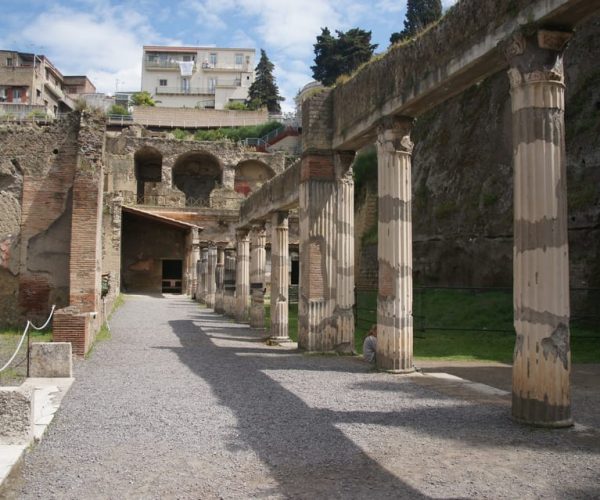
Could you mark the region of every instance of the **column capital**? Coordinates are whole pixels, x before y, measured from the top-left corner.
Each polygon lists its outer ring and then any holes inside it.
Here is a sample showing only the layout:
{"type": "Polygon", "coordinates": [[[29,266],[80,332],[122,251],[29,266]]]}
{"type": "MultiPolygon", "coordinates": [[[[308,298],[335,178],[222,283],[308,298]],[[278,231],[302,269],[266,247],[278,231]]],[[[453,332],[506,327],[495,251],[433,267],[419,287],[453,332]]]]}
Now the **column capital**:
{"type": "Polygon", "coordinates": [[[277,211],[272,213],[273,217],[272,224],[274,228],[282,228],[288,229],[289,225],[289,211],[277,211]]]}
{"type": "Polygon", "coordinates": [[[397,115],[382,118],[377,128],[378,134],[377,145],[387,151],[392,152],[396,151],[411,154],[414,146],[410,138],[410,134],[412,130],[415,121],[412,117],[397,115]]]}
{"type": "Polygon", "coordinates": [[[236,238],[237,241],[245,240],[248,239],[249,235],[249,229],[245,228],[240,228],[235,230],[236,238]]]}
{"type": "Polygon", "coordinates": [[[341,151],[336,150],[333,154],[334,154],[334,166],[337,179],[344,177],[345,175],[350,169],[355,157],[356,153],[357,152],[349,150],[341,151]]]}
{"type": "Polygon", "coordinates": [[[523,86],[531,83],[544,82],[564,83],[564,70],[562,60],[562,54],[572,36],[572,32],[562,31],[539,30],[531,34],[520,32],[515,33],[510,37],[498,44],[510,66],[508,72],[511,88],[523,86]]]}

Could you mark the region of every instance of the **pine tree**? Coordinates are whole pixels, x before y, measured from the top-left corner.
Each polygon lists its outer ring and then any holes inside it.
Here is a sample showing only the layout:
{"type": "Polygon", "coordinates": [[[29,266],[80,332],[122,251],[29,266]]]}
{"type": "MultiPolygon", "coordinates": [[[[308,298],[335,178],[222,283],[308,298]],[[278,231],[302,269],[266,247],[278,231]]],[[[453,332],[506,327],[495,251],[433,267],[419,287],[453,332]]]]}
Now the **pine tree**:
{"type": "Polygon", "coordinates": [[[313,78],[327,86],[333,85],[339,76],[352,73],[361,64],[370,60],[377,44],[371,44],[371,32],[356,28],[351,29],[346,32],[336,31],[337,38],[332,35],[328,28],[322,28],[322,33],[317,37],[317,41],[314,45],[315,59],[315,65],[311,67],[313,71],[313,78]]]}
{"type": "Polygon", "coordinates": [[[279,113],[282,111],[279,103],[285,99],[279,95],[279,91],[274,79],[273,72],[274,66],[267,56],[265,51],[261,48],[261,56],[258,64],[255,70],[256,76],[255,80],[251,85],[249,89],[247,103],[249,108],[254,109],[258,109],[266,106],[270,113],[279,113]]]}
{"type": "Polygon", "coordinates": [[[400,40],[415,36],[427,26],[441,18],[442,14],[442,5],[441,0],[407,0],[407,7],[406,18],[404,22],[404,31],[393,33],[390,38],[390,43],[395,43],[400,40]]]}

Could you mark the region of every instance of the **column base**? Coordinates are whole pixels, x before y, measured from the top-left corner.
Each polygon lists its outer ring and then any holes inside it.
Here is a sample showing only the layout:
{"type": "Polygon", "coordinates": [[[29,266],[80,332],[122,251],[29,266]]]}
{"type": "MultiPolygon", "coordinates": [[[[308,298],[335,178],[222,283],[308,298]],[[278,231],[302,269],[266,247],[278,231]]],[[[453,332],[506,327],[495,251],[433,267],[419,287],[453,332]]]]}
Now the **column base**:
{"type": "Polygon", "coordinates": [[[515,422],[521,424],[534,427],[545,428],[564,428],[573,427],[574,423],[573,419],[569,419],[560,421],[553,422],[541,421],[531,421],[527,420],[511,415],[511,419],[515,422]]]}
{"type": "Polygon", "coordinates": [[[267,345],[283,345],[293,343],[292,339],[289,337],[277,337],[276,337],[271,336],[266,339],[267,345]]]}
{"type": "Polygon", "coordinates": [[[415,367],[410,367],[412,368],[402,369],[380,369],[380,371],[391,374],[409,374],[417,372],[415,367]]]}

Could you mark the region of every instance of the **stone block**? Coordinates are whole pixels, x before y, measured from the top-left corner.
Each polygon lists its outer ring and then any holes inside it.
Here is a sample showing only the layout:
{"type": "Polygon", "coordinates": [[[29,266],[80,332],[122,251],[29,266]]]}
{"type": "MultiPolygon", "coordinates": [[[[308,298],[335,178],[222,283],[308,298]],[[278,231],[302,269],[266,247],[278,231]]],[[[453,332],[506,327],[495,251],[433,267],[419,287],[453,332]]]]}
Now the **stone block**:
{"type": "Polygon", "coordinates": [[[53,342],[51,343],[32,343],[30,353],[30,376],[44,378],[68,378],[72,377],[72,348],[70,342],[53,342]]]}
{"type": "Polygon", "coordinates": [[[11,387],[0,388],[0,445],[13,445],[27,443],[31,440],[33,431],[33,400],[31,391],[27,391],[20,388],[11,387]]]}

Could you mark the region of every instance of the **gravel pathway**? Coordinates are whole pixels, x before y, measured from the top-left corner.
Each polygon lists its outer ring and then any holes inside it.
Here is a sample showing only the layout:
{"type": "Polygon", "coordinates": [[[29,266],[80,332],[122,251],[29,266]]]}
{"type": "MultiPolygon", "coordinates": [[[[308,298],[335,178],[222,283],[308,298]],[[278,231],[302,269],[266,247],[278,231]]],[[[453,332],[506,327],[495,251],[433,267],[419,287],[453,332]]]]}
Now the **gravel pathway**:
{"type": "Polygon", "coordinates": [[[76,380],[43,441],[26,457],[21,478],[8,494],[8,498],[78,499],[173,498],[583,498],[600,497],[600,441],[598,432],[587,428],[557,431],[535,430],[515,424],[508,418],[505,404],[478,404],[446,395],[411,379],[372,372],[358,359],[308,355],[263,344],[258,331],[234,323],[182,297],[167,298],[130,296],[113,318],[113,339],[97,345],[90,359],[76,363],[76,380]]]}

